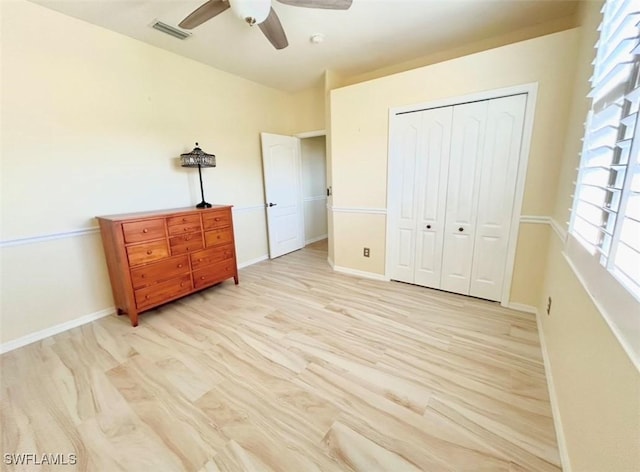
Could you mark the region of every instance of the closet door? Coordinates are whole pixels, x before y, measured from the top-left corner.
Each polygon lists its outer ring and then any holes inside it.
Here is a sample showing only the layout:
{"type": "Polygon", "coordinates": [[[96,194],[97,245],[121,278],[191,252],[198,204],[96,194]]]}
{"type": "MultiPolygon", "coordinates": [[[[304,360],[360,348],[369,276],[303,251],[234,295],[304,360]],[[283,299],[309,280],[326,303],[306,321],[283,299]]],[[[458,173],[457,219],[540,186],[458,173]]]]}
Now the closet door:
{"type": "Polygon", "coordinates": [[[484,143],[484,133],[486,124],[488,101],[483,101],[454,106],[451,140],[451,148],[446,199],[446,214],[441,283],[441,289],[462,294],[469,294],[473,259],[480,178],[480,171],[483,165],[482,158],[484,143]]]}
{"type": "Polygon", "coordinates": [[[416,198],[416,174],[420,157],[423,152],[422,112],[398,115],[393,119],[391,132],[392,140],[391,145],[390,164],[389,195],[394,196],[390,201],[390,245],[391,249],[390,266],[390,275],[393,280],[414,283],[416,229],[418,209],[416,198]]]}
{"type": "Polygon", "coordinates": [[[526,100],[526,95],[517,95],[488,101],[487,119],[482,160],[482,165],[479,171],[480,179],[472,272],[471,276],[470,295],[499,302],[502,294],[508,241],[510,233],[518,166],[520,155],[526,100]]]}
{"type": "Polygon", "coordinates": [[[417,188],[417,215],[414,283],[421,285],[436,288],[440,288],[446,200],[449,157],[451,142],[451,128],[453,113],[453,107],[422,111],[423,117],[422,129],[423,133],[423,153],[418,161],[416,176],[417,188]]]}

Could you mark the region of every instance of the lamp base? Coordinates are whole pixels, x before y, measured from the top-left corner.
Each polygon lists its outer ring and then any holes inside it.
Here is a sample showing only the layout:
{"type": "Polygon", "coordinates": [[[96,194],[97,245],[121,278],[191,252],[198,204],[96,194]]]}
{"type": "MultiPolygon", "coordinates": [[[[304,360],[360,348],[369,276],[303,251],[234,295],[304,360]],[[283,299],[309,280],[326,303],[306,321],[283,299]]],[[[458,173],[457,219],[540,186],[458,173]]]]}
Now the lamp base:
{"type": "Polygon", "coordinates": [[[211,208],[212,206],[213,205],[204,201],[203,201],[196,205],[196,208],[201,208],[199,209],[206,208],[211,208]]]}

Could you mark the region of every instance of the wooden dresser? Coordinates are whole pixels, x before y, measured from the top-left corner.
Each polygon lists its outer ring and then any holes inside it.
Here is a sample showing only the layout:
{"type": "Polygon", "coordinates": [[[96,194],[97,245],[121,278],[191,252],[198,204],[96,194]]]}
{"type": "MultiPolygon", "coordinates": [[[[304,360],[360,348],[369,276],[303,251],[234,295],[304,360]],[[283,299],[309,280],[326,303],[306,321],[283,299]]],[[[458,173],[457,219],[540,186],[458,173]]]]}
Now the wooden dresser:
{"type": "Polygon", "coordinates": [[[238,274],[235,251],[231,206],[214,206],[208,209],[189,208],[98,217],[105,254],[115,303],[119,314],[127,313],[133,326],[137,326],[139,313],[231,278],[238,284],[238,274]]]}

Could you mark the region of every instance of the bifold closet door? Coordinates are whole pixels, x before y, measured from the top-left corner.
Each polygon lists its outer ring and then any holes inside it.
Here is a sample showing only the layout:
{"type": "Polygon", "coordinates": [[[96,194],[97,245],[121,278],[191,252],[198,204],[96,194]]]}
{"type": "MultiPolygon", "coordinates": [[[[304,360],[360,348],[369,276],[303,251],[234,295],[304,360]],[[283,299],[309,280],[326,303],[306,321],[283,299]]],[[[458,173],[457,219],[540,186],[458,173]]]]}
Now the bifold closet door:
{"type": "Polygon", "coordinates": [[[508,243],[511,227],[518,168],[520,158],[526,101],[526,95],[517,95],[488,101],[487,118],[481,168],[479,174],[479,188],[474,250],[469,294],[476,297],[497,301],[501,299],[506,266],[508,243]]]}
{"type": "Polygon", "coordinates": [[[452,107],[397,115],[394,119],[391,140],[389,193],[395,197],[390,217],[391,230],[390,237],[390,273],[391,279],[438,288],[440,283],[444,229],[444,215],[452,114],[452,107]]]}
{"type": "Polygon", "coordinates": [[[452,140],[448,184],[441,289],[495,301],[501,299],[506,266],[507,250],[511,224],[526,102],[526,94],[454,106],[452,140]]]}

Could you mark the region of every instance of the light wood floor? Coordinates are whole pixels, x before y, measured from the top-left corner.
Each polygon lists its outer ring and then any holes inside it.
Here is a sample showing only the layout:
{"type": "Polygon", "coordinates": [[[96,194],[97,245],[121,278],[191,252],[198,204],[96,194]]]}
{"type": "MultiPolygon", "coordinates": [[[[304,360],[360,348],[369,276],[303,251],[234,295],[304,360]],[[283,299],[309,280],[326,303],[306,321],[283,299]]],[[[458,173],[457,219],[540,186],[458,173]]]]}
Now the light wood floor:
{"type": "MultiPolygon", "coordinates": [[[[398,283],[372,281],[334,273],[326,264],[326,247],[323,241],[304,250],[241,270],[239,287],[231,281],[141,316],[140,327],[131,328],[126,317],[108,317],[1,356],[2,391],[1,402],[2,453],[76,453],[78,460],[75,470],[105,471],[338,471],[559,471],[559,459],[534,316],[508,310],[496,304],[398,283]]],[[[68,467],[2,467],[6,470],[74,470],[68,467]]]]}

